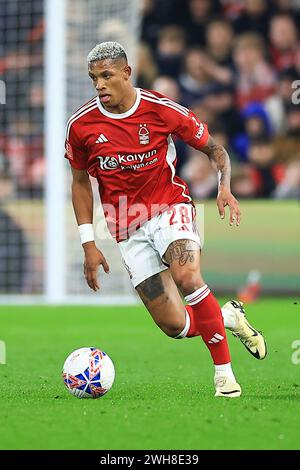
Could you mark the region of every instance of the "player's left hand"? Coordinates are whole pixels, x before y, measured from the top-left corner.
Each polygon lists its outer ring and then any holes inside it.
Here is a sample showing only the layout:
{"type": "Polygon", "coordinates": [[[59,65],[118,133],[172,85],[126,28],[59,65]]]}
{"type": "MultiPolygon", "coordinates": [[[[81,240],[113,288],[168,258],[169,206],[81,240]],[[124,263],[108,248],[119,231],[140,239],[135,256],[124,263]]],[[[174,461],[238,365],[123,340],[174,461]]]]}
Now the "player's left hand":
{"type": "Polygon", "coordinates": [[[100,289],[100,285],[97,276],[99,266],[102,265],[104,271],[108,274],[109,272],[109,266],[103,254],[96,246],[94,242],[88,242],[83,245],[85,256],[84,263],[83,268],[84,266],[84,273],[87,283],[92,290],[96,291],[100,289]]]}
{"type": "Polygon", "coordinates": [[[234,197],[229,188],[220,186],[217,198],[217,204],[219,212],[221,218],[224,219],[225,215],[225,207],[229,205],[230,213],[230,217],[229,221],[231,227],[235,221],[237,226],[239,226],[241,217],[241,213],[237,199],[234,197]]]}

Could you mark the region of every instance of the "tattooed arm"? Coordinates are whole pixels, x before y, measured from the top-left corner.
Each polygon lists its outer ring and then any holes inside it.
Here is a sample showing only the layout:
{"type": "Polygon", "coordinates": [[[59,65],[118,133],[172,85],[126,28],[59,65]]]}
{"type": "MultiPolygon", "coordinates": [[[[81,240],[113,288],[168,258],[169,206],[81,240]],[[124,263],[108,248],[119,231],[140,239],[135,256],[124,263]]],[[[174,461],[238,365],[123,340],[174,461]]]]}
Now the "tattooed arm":
{"type": "Polygon", "coordinates": [[[230,225],[232,225],[235,220],[238,227],[241,215],[238,202],[232,194],[230,189],[231,169],[231,165],[229,155],[223,146],[217,143],[210,135],[206,146],[201,149],[208,157],[213,165],[217,169],[218,175],[218,182],[219,180],[218,189],[217,204],[221,218],[223,219],[225,215],[225,207],[229,205],[230,211],[230,225]]]}

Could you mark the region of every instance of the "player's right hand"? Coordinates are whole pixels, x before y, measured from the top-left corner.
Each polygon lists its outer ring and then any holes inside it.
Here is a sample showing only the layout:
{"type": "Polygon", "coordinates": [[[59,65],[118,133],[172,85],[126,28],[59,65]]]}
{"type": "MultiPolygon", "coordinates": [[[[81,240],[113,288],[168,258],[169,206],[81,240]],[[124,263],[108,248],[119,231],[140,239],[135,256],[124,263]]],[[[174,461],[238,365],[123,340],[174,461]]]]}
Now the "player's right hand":
{"type": "Polygon", "coordinates": [[[104,256],[100,250],[96,246],[94,242],[90,242],[83,244],[85,254],[84,267],[84,273],[87,283],[92,290],[96,291],[100,289],[100,286],[98,280],[98,269],[101,264],[104,270],[108,275],[109,271],[109,266],[104,256]]]}

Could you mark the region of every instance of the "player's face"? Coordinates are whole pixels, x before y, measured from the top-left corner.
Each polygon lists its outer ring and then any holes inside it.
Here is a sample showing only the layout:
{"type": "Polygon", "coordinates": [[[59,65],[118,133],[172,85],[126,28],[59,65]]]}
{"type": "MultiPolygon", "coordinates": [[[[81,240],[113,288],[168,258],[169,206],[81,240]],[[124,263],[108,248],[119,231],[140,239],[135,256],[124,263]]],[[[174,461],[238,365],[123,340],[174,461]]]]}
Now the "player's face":
{"type": "Polygon", "coordinates": [[[131,73],[131,69],[124,59],[116,60],[106,59],[99,61],[95,61],[89,64],[89,74],[98,93],[101,103],[107,108],[114,108],[119,106],[127,92],[128,88],[128,83],[131,73]]]}

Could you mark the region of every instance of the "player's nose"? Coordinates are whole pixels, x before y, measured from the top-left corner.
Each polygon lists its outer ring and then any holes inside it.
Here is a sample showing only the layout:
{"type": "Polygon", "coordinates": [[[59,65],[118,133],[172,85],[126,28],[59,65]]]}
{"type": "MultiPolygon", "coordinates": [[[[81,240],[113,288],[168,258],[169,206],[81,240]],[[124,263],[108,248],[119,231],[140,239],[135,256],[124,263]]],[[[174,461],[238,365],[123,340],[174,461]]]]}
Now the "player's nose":
{"type": "Polygon", "coordinates": [[[98,80],[96,86],[96,90],[98,91],[102,90],[106,88],[105,86],[105,82],[103,80],[99,79],[98,80]]]}

